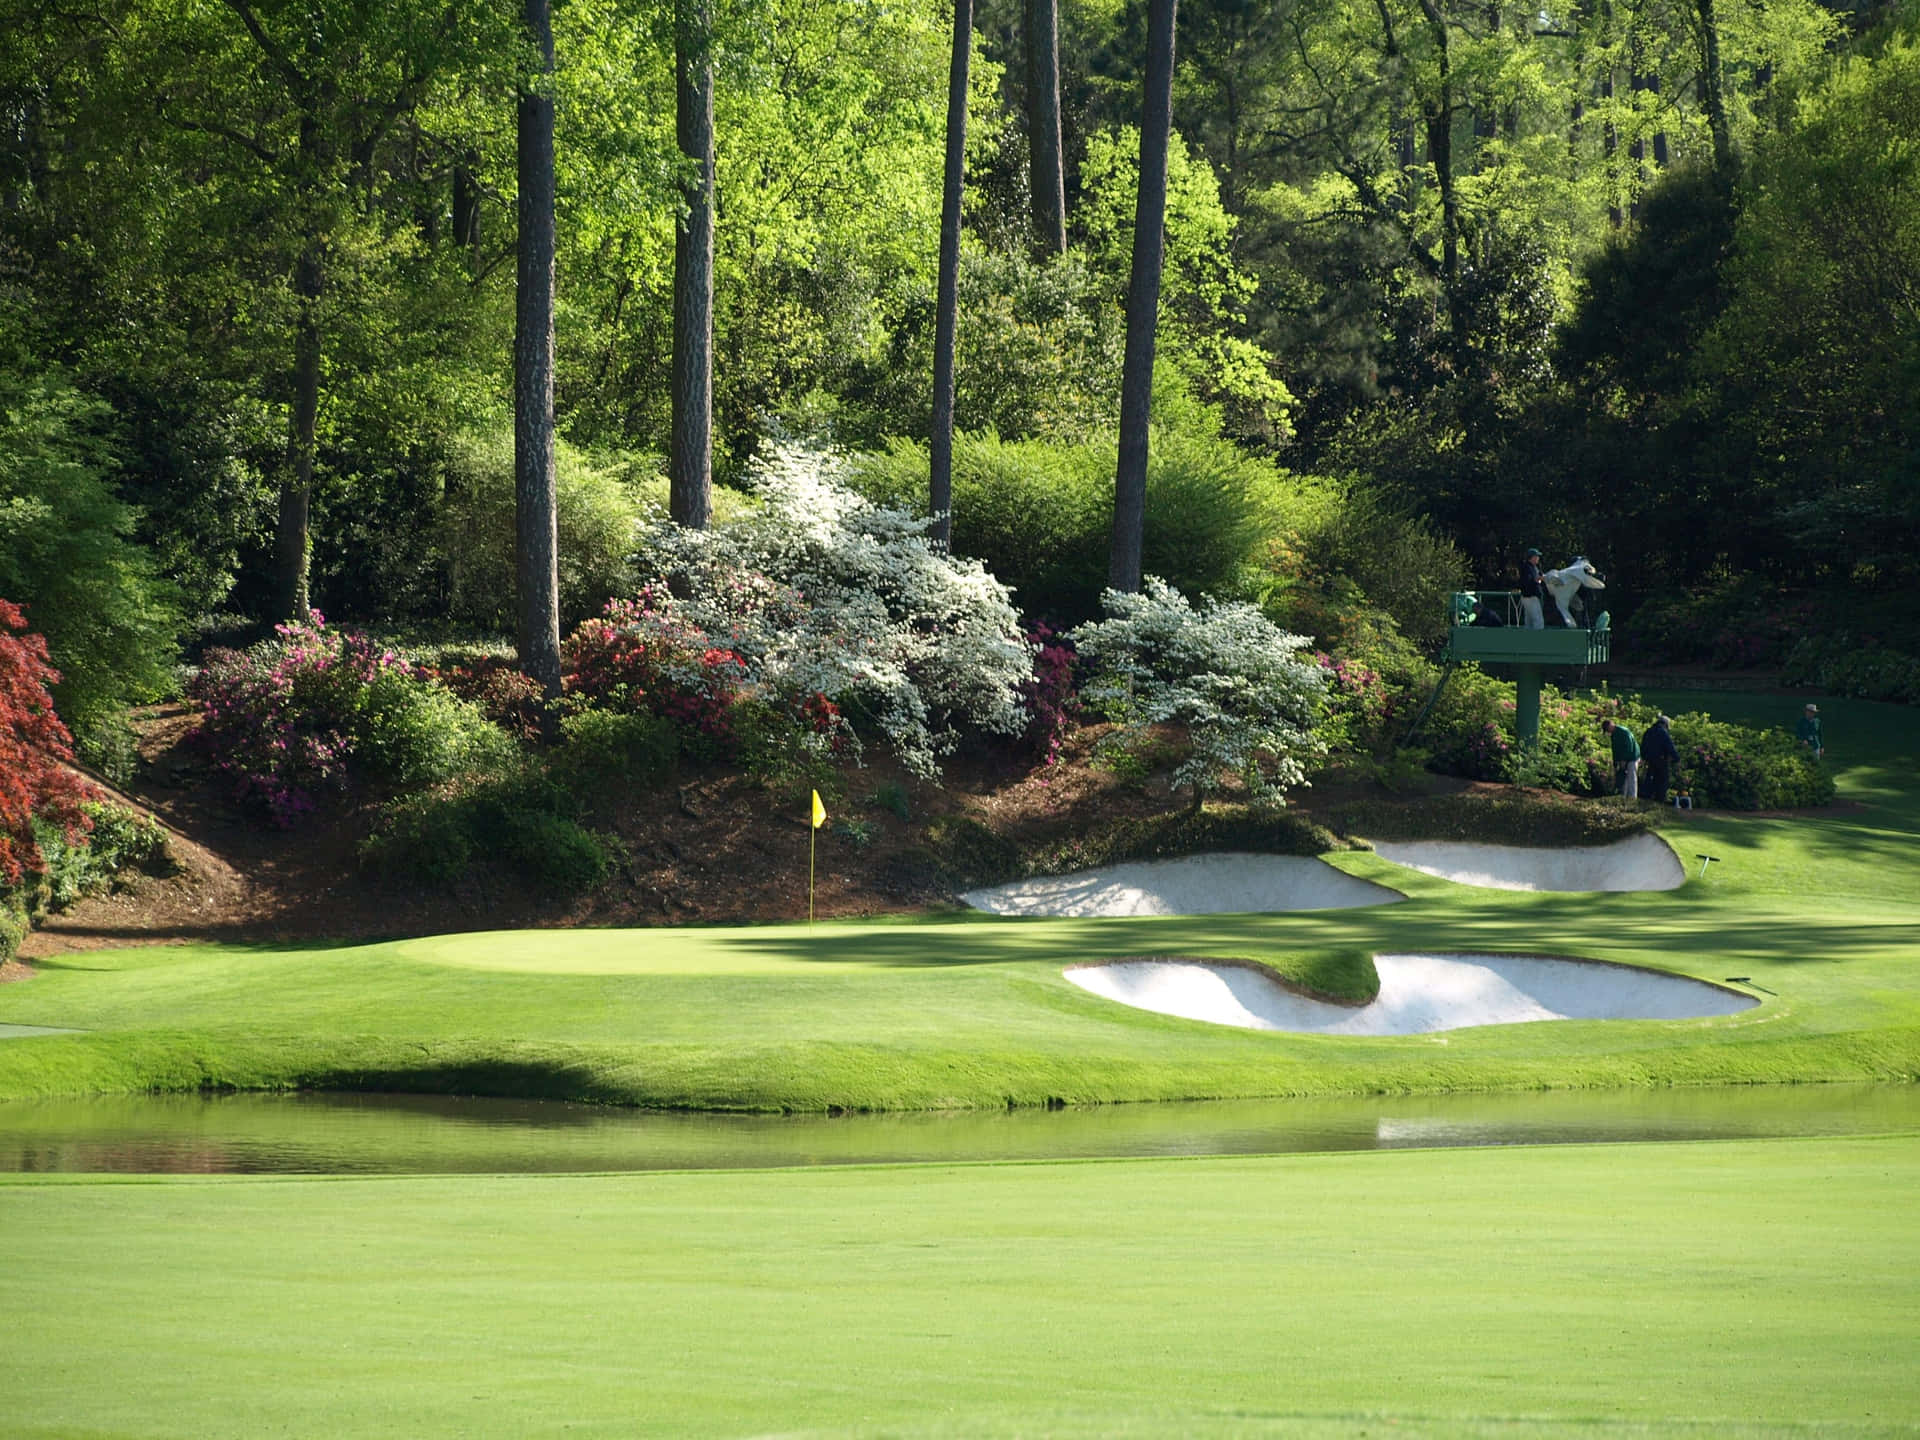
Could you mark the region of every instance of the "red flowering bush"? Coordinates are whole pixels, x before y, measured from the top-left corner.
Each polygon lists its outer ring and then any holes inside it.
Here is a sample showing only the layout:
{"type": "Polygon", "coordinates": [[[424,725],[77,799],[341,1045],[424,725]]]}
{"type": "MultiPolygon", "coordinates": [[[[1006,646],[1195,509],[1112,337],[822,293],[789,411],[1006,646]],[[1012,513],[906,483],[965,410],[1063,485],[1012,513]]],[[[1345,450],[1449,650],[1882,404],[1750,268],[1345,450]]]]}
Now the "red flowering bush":
{"type": "Polygon", "coordinates": [[[1031,717],[1024,736],[1026,744],[1041,757],[1043,766],[1056,763],[1066,734],[1077,722],[1081,711],[1073,678],[1075,650],[1042,621],[1026,635],[1035,652],[1031,677],[1020,685],[1019,693],[1031,717]]]}
{"type": "Polygon", "coordinates": [[[540,734],[544,697],[539,683],[519,669],[512,658],[480,653],[446,657],[438,667],[421,667],[418,673],[424,678],[438,681],[455,695],[478,706],[490,722],[523,739],[532,740],[540,734]]]}
{"type": "Polygon", "coordinates": [[[603,617],[581,623],[562,646],[563,685],[567,693],[599,707],[659,715],[726,750],[734,738],[729,712],[739,698],[748,673],[745,662],[735,650],[714,643],[702,629],[656,605],[652,591],[643,589],[637,599],[609,601],[603,617]]]}
{"type": "Polygon", "coordinates": [[[16,885],[27,871],[38,873],[45,865],[34,835],[34,819],[60,827],[72,839],[90,828],[82,804],[93,797],[93,787],[61,763],[72,758],[70,733],[55,712],[49,689],[61,678],[48,662],[44,638],[28,631],[21,607],[0,599],[0,885],[16,885]]]}

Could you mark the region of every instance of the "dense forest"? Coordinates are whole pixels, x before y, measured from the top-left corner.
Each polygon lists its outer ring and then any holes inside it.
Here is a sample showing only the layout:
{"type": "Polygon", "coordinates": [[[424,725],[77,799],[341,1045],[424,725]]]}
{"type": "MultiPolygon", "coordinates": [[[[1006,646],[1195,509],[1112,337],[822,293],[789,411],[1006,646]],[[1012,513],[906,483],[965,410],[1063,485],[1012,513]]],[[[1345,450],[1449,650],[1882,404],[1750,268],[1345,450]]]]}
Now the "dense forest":
{"type": "MultiPolygon", "coordinates": [[[[828,446],[871,498],[926,500],[938,389],[943,189],[949,138],[964,138],[948,370],[953,549],[986,560],[1033,622],[1089,619],[1106,577],[1151,21],[1167,0],[983,0],[955,9],[936,0],[581,0],[517,7],[344,0],[119,0],[0,4],[0,581],[62,670],[61,709],[84,747],[120,705],[163,692],[180,657],[314,609],[390,631],[509,635],[514,628],[515,336],[529,113],[551,117],[559,612],[568,628],[635,586],[633,533],[712,475],[718,517],[774,445],[828,446]],[[710,412],[685,404],[675,277],[703,266],[710,300],[710,412]]],[[[1598,559],[1638,660],[1780,661],[1880,697],[1920,697],[1920,630],[1904,597],[1920,565],[1920,38],[1911,6],[1807,0],[1185,0],[1175,32],[1144,566],[1184,588],[1258,603],[1275,621],[1334,646],[1363,610],[1419,642],[1438,629],[1447,588],[1508,581],[1525,545],[1598,559]]]]}

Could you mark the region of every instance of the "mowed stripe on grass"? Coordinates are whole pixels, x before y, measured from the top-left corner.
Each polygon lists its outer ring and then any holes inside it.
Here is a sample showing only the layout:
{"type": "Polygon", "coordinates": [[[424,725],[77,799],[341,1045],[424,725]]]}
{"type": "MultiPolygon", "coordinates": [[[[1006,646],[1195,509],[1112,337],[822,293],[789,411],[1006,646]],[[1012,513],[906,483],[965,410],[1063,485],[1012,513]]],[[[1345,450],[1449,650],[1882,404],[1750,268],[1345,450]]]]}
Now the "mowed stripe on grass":
{"type": "Polygon", "coordinates": [[[1,1312],[15,1318],[0,1360],[8,1435],[718,1434],[1487,1433],[1620,1421],[1656,1434],[1831,1424],[1841,1433],[1910,1433],[1920,1421],[1920,1230],[1908,1221],[1920,1173],[1920,1136],[1891,1138],[1345,1154],[1267,1158],[596,1177],[318,1181],[0,1182],[1,1312]]]}

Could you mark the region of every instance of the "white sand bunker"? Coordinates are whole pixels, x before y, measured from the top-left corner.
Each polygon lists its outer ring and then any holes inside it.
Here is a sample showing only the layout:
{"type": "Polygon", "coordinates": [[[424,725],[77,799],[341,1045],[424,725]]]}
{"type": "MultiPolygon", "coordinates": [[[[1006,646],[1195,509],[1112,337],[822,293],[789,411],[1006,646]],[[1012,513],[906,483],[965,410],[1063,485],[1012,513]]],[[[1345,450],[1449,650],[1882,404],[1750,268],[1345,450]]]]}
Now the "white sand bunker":
{"type": "Polygon", "coordinates": [[[1405,1035],[1467,1027],[1559,1019],[1677,1019],[1730,1015],[1759,1004],[1754,997],[1693,979],[1621,965],[1557,958],[1460,954],[1400,954],[1375,956],[1381,987],[1374,1002],[1352,1007],[1311,998],[1291,989],[1264,968],[1231,962],[1161,959],[1124,960],[1069,968],[1065,977],[1083,989],[1130,1006],[1201,1021],[1247,1028],[1361,1036],[1405,1035]]]}
{"type": "Polygon", "coordinates": [[[975,908],[1001,915],[1072,917],[1158,916],[1315,910],[1371,906],[1405,899],[1399,892],[1347,874],[1317,859],[1229,852],[1162,861],[1132,862],[1066,875],[1030,879],[964,893],[960,898],[975,908]]]}
{"type": "Polygon", "coordinates": [[[1685,870],[1676,854],[1655,834],[1642,834],[1604,846],[1520,847],[1460,842],[1374,842],[1375,852],[1389,861],[1461,884],[1506,890],[1579,892],[1661,890],[1677,888],[1685,879],[1685,870]]]}

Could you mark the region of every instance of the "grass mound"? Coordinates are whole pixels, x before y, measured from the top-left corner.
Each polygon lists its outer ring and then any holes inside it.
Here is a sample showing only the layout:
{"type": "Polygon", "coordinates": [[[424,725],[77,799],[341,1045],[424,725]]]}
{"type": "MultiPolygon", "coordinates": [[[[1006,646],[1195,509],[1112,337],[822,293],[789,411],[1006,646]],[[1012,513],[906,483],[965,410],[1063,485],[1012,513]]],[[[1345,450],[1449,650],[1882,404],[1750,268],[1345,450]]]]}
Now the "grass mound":
{"type": "Polygon", "coordinates": [[[1634,810],[1616,801],[1540,800],[1524,793],[1504,794],[1465,793],[1409,800],[1362,800],[1341,807],[1329,817],[1341,835],[1404,841],[1461,841],[1529,847],[1555,847],[1611,844],[1655,829],[1656,813],[1634,810]]]}

